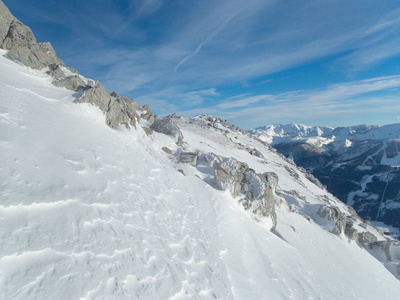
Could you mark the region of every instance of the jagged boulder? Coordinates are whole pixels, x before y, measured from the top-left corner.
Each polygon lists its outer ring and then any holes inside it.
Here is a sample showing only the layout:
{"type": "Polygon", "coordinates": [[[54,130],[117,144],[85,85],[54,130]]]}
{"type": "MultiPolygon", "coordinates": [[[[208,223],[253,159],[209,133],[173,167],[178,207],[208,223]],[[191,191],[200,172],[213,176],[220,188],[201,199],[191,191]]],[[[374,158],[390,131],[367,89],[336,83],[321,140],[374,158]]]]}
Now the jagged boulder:
{"type": "Polygon", "coordinates": [[[273,224],[271,231],[276,227],[277,219],[275,211],[275,207],[273,197],[273,192],[271,187],[263,175],[256,173],[253,169],[249,169],[244,172],[244,176],[242,182],[241,189],[241,193],[245,195],[245,197],[242,203],[245,209],[249,210],[258,215],[267,217],[271,217],[273,224]]]}
{"type": "Polygon", "coordinates": [[[76,103],[90,103],[100,108],[106,116],[106,124],[111,128],[115,129],[121,124],[125,125],[129,130],[129,125],[136,126],[136,118],[138,117],[134,109],[137,106],[131,103],[127,103],[122,97],[118,98],[109,94],[105,89],[104,86],[97,82],[95,86],[86,91],[80,98],[74,101],[76,103]]]}
{"type": "Polygon", "coordinates": [[[157,116],[154,121],[150,128],[157,132],[165,134],[174,137],[179,144],[183,141],[183,136],[181,132],[178,127],[174,124],[170,118],[162,117],[157,116]]]}
{"type": "Polygon", "coordinates": [[[117,93],[116,92],[112,92],[111,94],[112,98],[118,102],[121,107],[123,112],[127,115],[130,120],[129,123],[132,126],[136,127],[136,123],[140,121],[140,118],[137,112],[138,109],[140,109],[140,104],[135,101],[131,98],[127,97],[123,97],[121,96],[117,93]]]}
{"type": "Polygon", "coordinates": [[[16,62],[19,62],[26,66],[36,69],[40,70],[44,68],[54,64],[64,66],[64,62],[57,57],[55,52],[53,48],[49,42],[44,43],[34,44],[19,47],[10,51],[7,55],[7,57],[16,62]]]}
{"type": "Polygon", "coordinates": [[[233,158],[230,158],[214,165],[215,171],[214,182],[217,187],[223,190],[228,189],[233,196],[236,197],[240,194],[242,181],[244,177],[244,173],[248,168],[247,164],[240,162],[233,158]]]}
{"type": "Polygon", "coordinates": [[[339,235],[343,232],[345,231],[346,225],[346,218],[344,214],[336,207],[335,206],[321,205],[318,210],[317,213],[320,217],[329,221],[330,232],[334,234],[339,235]]]}
{"type": "MultiPolygon", "coordinates": [[[[73,76],[72,76],[61,78],[52,82],[52,84],[56,86],[57,87],[64,87],[69,90],[76,91],[87,88],[87,86],[85,82],[77,75],[73,76]]],[[[63,71],[60,69],[59,69],[59,70],[63,71]]]]}

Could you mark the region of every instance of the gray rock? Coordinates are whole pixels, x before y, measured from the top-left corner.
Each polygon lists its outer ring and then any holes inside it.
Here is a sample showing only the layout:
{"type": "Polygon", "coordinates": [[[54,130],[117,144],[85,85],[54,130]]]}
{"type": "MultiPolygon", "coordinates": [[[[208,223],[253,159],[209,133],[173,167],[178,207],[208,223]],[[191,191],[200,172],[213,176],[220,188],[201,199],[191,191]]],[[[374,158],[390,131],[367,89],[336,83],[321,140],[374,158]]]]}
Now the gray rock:
{"type": "Polygon", "coordinates": [[[9,30],[2,43],[1,48],[9,50],[13,50],[19,47],[25,46],[33,44],[36,44],[36,39],[32,32],[30,28],[26,26],[16,19],[11,22],[9,30]]]}
{"type": "Polygon", "coordinates": [[[136,123],[140,121],[140,118],[137,112],[137,111],[140,107],[140,104],[139,104],[131,98],[127,97],[121,97],[118,93],[114,92],[110,94],[113,98],[113,99],[117,101],[121,107],[123,111],[128,117],[130,120],[129,124],[132,126],[136,127],[136,123]]]}
{"type": "Polygon", "coordinates": [[[279,181],[279,175],[274,172],[267,172],[263,174],[265,178],[271,187],[274,191],[278,185],[279,181]]]}
{"type": "Polygon", "coordinates": [[[228,189],[233,196],[233,197],[237,197],[241,191],[241,187],[242,181],[244,177],[244,173],[248,168],[247,163],[242,163],[233,158],[230,158],[222,162],[218,163],[214,165],[215,171],[214,182],[217,187],[223,190],[228,189]]]}
{"type": "Polygon", "coordinates": [[[178,127],[174,124],[170,118],[166,118],[160,117],[157,116],[154,121],[150,128],[157,132],[165,134],[174,137],[178,143],[182,141],[183,140],[183,136],[178,127]]]}
{"type": "Polygon", "coordinates": [[[115,92],[111,95],[105,90],[104,86],[97,82],[95,86],[86,91],[80,98],[74,101],[76,103],[90,103],[100,108],[100,109],[106,116],[106,124],[111,128],[115,129],[122,124],[129,129],[130,125],[135,126],[137,121],[139,117],[136,112],[137,103],[132,99],[120,96],[115,92]]]}
{"type": "Polygon", "coordinates": [[[356,241],[358,244],[359,242],[359,235],[357,230],[353,227],[353,223],[350,219],[346,219],[345,235],[350,239],[356,241]]]}
{"type": "Polygon", "coordinates": [[[66,76],[64,72],[59,65],[50,65],[49,67],[49,71],[46,73],[48,74],[54,78],[56,79],[60,79],[66,77],[66,76]]]}
{"type": "Polygon", "coordinates": [[[197,165],[198,155],[199,157],[199,152],[181,152],[179,158],[179,163],[186,163],[190,165],[195,166],[197,165]]]}
{"type": "Polygon", "coordinates": [[[30,28],[26,26],[16,19],[7,8],[1,0],[0,2],[0,48],[8,50],[16,49],[16,48],[36,43],[36,40],[30,28]]]}
{"type": "Polygon", "coordinates": [[[36,69],[40,70],[46,67],[54,64],[64,66],[63,61],[58,58],[53,48],[49,42],[45,42],[47,43],[42,43],[29,45],[21,47],[15,49],[10,51],[7,55],[7,57],[16,62],[19,62],[26,66],[36,69]]]}
{"type": "Polygon", "coordinates": [[[80,90],[81,89],[85,89],[87,86],[83,80],[77,75],[73,76],[65,77],[54,81],[51,83],[57,87],[64,87],[69,90],[76,91],[80,90]]]}
{"type": "Polygon", "coordinates": [[[264,159],[264,157],[262,153],[256,149],[253,149],[249,150],[249,153],[254,156],[264,159]]]}
{"type": "Polygon", "coordinates": [[[153,123],[155,118],[155,117],[152,112],[150,106],[147,104],[146,104],[142,107],[142,111],[143,111],[140,116],[143,119],[149,122],[149,123],[153,123]]]}
{"type": "Polygon", "coordinates": [[[170,154],[172,154],[171,148],[170,150],[168,147],[162,147],[162,149],[165,153],[170,154]]]}
{"type": "Polygon", "coordinates": [[[0,1],[0,45],[2,45],[8,33],[12,22],[15,18],[11,13],[7,7],[6,7],[2,1],[0,1]]]}
{"type": "Polygon", "coordinates": [[[377,242],[377,237],[371,233],[367,231],[365,232],[359,233],[359,240],[362,245],[366,246],[377,242]]]}
{"type": "Polygon", "coordinates": [[[400,274],[400,264],[397,264],[396,270],[398,274],[399,276],[400,274]]]}
{"type": "Polygon", "coordinates": [[[84,95],[83,95],[78,99],[73,102],[78,103],[89,103],[99,107],[102,112],[106,113],[109,109],[111,98],[110,94],[105,90],[104,86],[97,82],[94,87],[86,91],[84,95]]]}
{"type": "Polygon", "coordinates": [[[332,229],[329,231],[334,234],[339,235],[345,230],[346,226],[346,218],[340,211],[337,207],[333,206],[321,205],[318,210],[317,213],[319,216],[331,222],[332,229]]]}
{"type": "Polygon", "coordinates": [[[241,193],[245,195],[245,199],[242,203],[245,209],[249,210],[258,215],[269,217],[273,220],[273,225],[271,231],[275,229],[277,222],[277,217],[275,211],[275,207],[273,197],[273,192],[271,187],[263,175],[259,174],[256,174],[254,170],[249,169],[244,172],[244,177],[242,181],[241,189],[241,193]]]}
{"type": "Polygon", "coordinates": [[[142,127],[146,134],[148,136],[153,134],[153,130],[147,127],[142,127]]]}

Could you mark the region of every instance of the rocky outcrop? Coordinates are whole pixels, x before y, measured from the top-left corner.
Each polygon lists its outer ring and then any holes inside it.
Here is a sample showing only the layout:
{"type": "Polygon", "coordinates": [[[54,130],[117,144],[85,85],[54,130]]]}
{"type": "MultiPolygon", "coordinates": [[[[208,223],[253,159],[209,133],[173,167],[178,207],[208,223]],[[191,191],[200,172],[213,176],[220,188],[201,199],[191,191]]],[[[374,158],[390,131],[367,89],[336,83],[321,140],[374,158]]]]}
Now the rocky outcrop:
{"type": "MultiPolygon", "coordinates": [[[[69,90],[76,91],[84,89],[89,88],[85,82],[77,75],[74,76],[64,77],[54,81],[51,83],[57,87],[64,87],[69,90]]],[[[60,73],[59,73],[56,75],[60,75],[60,73]]]]}
{"type": "Polygon", "coordinates": [[[53,64],[58,65],[64,66],[63,61],[58,58],[53,48],[49,42],[44,43],[34,44],[19,47],[10,51],[7,55],[7,57],[16,62],[22,63],[24,65],[36,69],[40,70],[53,64]]]}
{"type": "Polygon", "coordinates": [[[228,189],[233,196],[233,197],[237,197],[241,191],[241,187],[242,181],[244,177],[244,173],[248,168],[247,164],[240,162],[233,158],[229,158],[219,163],[214,166],[215,172],[214,180],[214,184],[219,188],[223,190],[228,189]]]}
{"type": "Polygon", "coordinates": [[[321,205],[318,210],[317,213],[320,217],[328,221],[328,223],[329,231],[334,234],[339,235],[343,232],[345,231],[346,225],[346,217],[336,206],[321,205]]]}
{"type": "Polygon", "coordinates": [[[244,177],[242,181],[241,189],[241,193],[245,195],[245,197],[242,203],[245,209],[252,211],[254,214],[273,218],[273,226],[272,231],[276,226],[276,219],[275,208],[272,189],[270,185],[264,176],[260,174],[256,174],[254,170],[249,169],[244,172],[244,177]]]}
{"type": "Polygon", "coordinates": [[[53,48],[50,43],[37,43],[36,39],[30,28],[23,24],[13,16],[5,5],[0,0],[0,45],[2,49],[10,50],[7,55],[7,57],[16,62],[22,63],[23,65],[40,70],[53,64],[64,66],[64,63],[57,57],[53,48]]]}
{"type": "MultiPolygon", "coordinates": [[[[275,211],[275,206],[273,198],[273,190],[270,184],[264,176],[249,168],[246,163],[240,162],[233,158],[229,158],[221,162],[214,163],[214,168],[215,172],[214,179],[214,184],[221,189],[228,189],[234,197],[241,195],[242,199],[241,202],[245,209],[249,210],[256,215],[261,216],[270,217],[273,223],[271,231],[275,229],[277,223],[277,219],[275,211]]],[[[209,158],[213,159],[212,156],[209,158]]]]}
{"type": "Polygon", "coordinates": [[[8,50],[12,50],[16,48],[33,44],[36,44],[36,40],[30,28],[26,26],[14,17],[1,0],[0,2],[0,48],[8,50]]]}
{"type": "Polygon", "coordinates": [[[175,139],[177,143],[181,143],[183,140],[183,136],[181,132],[178,127],[174,124],[170,118],[166,117],[162,117],[156,116],[154,121],[150,128],[155,131],[161,133],[168,135],[174,138],[176,138],[175,139]]]}
{"type": "Polygon", "coordinates": [[[30,28],[26,26],[19,21],[15,19],[11,23],[7,34],[4,39],[2,43],[1,48],[9,50],[13,50],[18,48],[36,43],[36,39],[32,32],[30,28]]]}
{"type": "Polygon", "coordinates": [[[140,113],[141,120],[142,119],[148,121],[149,123],[153,123],[155,118],[155,117],[152,112],[150,106],[147,104],[146,104],[141,108],[140,113]]]}
{"type": "Polygon", "coordinates": [[[114,129],[118,128],[118,126],[122,124],[128,129],[132,126],[136,126],[136,122],[140,119],[136,112],[138,105],[133,99],[127,100],[129,98],[124,98],[115,93],[110,94],[105,90],[104,86],[99,83],[96,83],[95,86],[86,91],[80,98],[74,101],[76,103],[89,103],[99,107],[102,112],[106,115],[106,124],[110,127],[114,129]]]}

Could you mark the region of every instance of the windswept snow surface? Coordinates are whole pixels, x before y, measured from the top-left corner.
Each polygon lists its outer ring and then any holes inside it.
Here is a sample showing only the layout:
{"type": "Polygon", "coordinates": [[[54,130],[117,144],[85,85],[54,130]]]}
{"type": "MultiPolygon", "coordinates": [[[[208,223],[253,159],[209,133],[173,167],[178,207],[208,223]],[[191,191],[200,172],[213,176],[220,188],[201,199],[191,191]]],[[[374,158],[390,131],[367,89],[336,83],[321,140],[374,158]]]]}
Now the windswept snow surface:
{"type": "MultiPolygon", "coordinates": [[[[97,108],[84,104],[72,104],[76,96],[72,92],[51,86],[51,79],[42,72],[31,71],[0,56],[0,261],[0,294],[2,299],[295,299],[400,299],[400,282],[365,250],[341,236],[335,236],[299,214],[291,212],[286,204],[277,207],[278,225],[274,233],[268,231],[263,220],[256,222],[227,191],[219,191],[204,181],[200,172],[194,167],[173,163],[174,156],[169,156],[160,149],[164,146],[177,150],[173,140],[161,134],[146,136],[140,126],[130,132],[123,129],[115,131],[105,125],[103,116],[97,108]],[[184,169],[186,176],[178,172],[178,168],[184,169]]],[[[301,177],[303,184],[293,181],[282,166],[288,163],[264,147],[263,154],[270,163],[260,162],[245,151],[232,147],[229,142],[218,137],[216,132],[201,130],[182,121],[181,128],[186,141],[193,149],[210,150],[222,156],[234,156],[259,171],[276,171],[281,178],[280,187],[282,191],[297,189],[312,203],[318,203],[325,192],[301,177]]]]}

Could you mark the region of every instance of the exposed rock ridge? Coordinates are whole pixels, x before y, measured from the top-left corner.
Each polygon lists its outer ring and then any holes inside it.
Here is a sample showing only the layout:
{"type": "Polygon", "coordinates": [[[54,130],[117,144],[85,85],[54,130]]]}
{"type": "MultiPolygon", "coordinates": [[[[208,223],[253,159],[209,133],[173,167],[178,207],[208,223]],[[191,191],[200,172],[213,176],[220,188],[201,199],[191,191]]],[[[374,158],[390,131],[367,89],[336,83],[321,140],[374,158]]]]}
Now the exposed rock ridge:
{"type": "Polygon", "coordinates": [[[106,117],[106,124],[110,127],[114,129],[121,125],[129,129],[131,126],[135,127],[140,118],[137,110],[142,110],[142,117],[152,123],[154,119],[154,117],[148,104],[142,108],[137,102],[130,98],[122,97],[116,92],[109,94],[104,87],[100,83],[89,80],[82,76],[73,68],[66,67],[63,61],[58,58],[50,42],[38,43],[30,28],[25,25],[15,18],[1,0],[0,1],[0,47],[9,51],[6,56],[10,59],[33,69],[42,70],[47,70],[47,73],[54,78],[53,85],[82,93],[83,93],[74,103],[90,103],[99,107],[106,117]]]}
{"type": "Polygon", "coordinates": [[[179,162],[188,164],[201,169],[207,168],[209,173],[213,174],[212,178],[209,183],[222,190],[228,190],[234,198],[237,198],[244,208],[252,213],[256,218],[265,217],[270,218],[272,222],[270,229],[272,232],[277,224],[277,216],[275,212],[274,194],[274,190],[277,184],[278,177],[270,174],[258,174],[245,163],[239,161],[233,158],[223,158],[213,153],[189,152],[182,151],[179,155],[179,162]]]}

